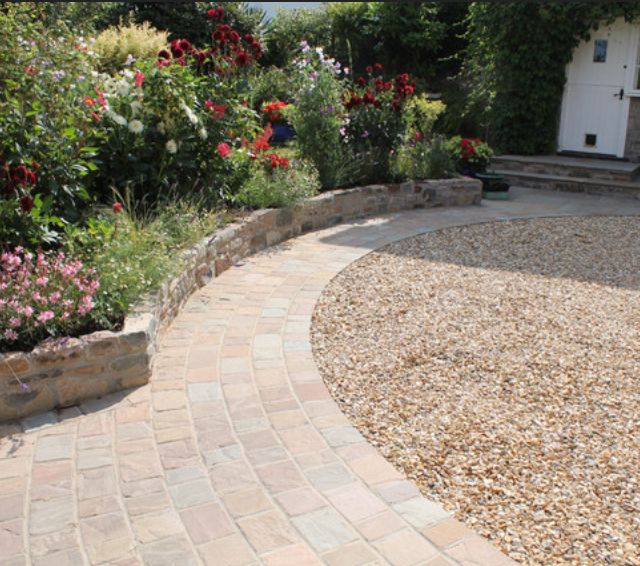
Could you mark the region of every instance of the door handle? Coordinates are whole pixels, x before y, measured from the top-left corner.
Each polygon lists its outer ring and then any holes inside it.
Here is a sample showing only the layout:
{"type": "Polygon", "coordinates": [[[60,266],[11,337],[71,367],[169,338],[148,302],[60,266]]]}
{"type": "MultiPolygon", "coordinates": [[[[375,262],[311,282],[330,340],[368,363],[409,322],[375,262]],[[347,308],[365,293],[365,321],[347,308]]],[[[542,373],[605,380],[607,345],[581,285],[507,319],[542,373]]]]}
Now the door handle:
{"type": "Polygon", "coordinates": [[[620,88],[620,90],[619,92],[614,94],[613,96],[615,97],[619,97],[620,100],[623,100],[624,94],[624,88],[620,88]]]}

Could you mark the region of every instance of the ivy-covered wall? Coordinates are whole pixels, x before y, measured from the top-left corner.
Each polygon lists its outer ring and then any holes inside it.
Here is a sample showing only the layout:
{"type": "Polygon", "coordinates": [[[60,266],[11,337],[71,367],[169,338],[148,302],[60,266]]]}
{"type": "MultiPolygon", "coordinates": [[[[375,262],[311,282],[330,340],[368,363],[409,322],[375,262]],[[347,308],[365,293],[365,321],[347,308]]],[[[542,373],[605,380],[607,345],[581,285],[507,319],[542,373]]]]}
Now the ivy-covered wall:
{"type": "Polygon", "coordinates": [[[621,16],[630,21],[640,17],[640,0],[623,2],[600,1],[596,2],[473,2],[469,12],[469,44],[466,70],[471,86],[471,95],[475,108],[482,108],[494,144],[503,152],[526,154],[547,153],[555,151],[560,108],[565,80],[565,67],[570,62],[573,50],[592,30],[621,16]]]}

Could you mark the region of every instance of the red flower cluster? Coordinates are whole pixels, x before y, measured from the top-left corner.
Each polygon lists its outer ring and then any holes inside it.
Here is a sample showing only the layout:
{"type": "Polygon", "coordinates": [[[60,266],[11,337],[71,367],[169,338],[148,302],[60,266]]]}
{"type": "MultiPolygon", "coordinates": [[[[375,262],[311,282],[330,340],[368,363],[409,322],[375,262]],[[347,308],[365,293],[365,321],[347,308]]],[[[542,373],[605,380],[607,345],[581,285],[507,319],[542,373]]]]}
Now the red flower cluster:
{"type": "MultiPolygon", "coordinates": [[[[372,77],[368,80],[361,76],[356,81],[357,85],[367,90],[361,96],[356,93],[351,93],[348,98],[344,103],[345,107],[350,110],[359,106],[363,106],[372,105],[378,108],[382,107],[382,101],[376,96],[379,94],[393,91],[393,97],[390,103],[394,110],[399,112],[402,106],[402,102],[408,97],[414,94],[415,83],[407,73],[399,75],[392,81],[384,81],[379,77],[375,79],[372,77]]],[[[367,67],[367,72],[371,75],[375,68],[376,72],[382,71],[382,66],[377,63],[376,65],[367,67]]]]}
{"type": "Polygon", "coordinates": [[[383,67],[380,63],[376,63],[372,66],[373,65],[368,65],[365,69],[366,73],[370,75],[375,71],[375,73],[381,73],[383,69],[383,67]]]}
{"type": "Polygon", "coordinates": [[[210,19],[217,20],[223,20],[225,15],[224,9],[219,6],[215,9],[209,9],[207,13],[207,14],[210,19]]]}
{"type": "Polygon", "coordinates": [[[33,160],[30,168],[23,163],[13,167],[7,163],[5,163],[1,170],[4,178],[4,191],[8,194],[13,194],[19,186],[25,188],[35,185],[37,181],[37,177],[36,173],[40,166],[33,160]]]}
{"type": "Polygon", "coordinates": [[[264,105],[262,109],[262,113],[267,115],[269,121],[273,122],[282,120],[283,118],[281,111],[281,109],[286,108],[287,104],[281,101],[276,101],[264,105]]]}
{"type": "Polygon", "coordinates": [[[183,39],[176,39],[171,42],[168,49],[161,50],[158,54],[158,66],[162,67],[175,63],[185,66],[186,64],[186,56],[190,55],[200,64],[204,63],[208,54],[195,48],[194,48],[190,41],[183,39]]]}
{"type": "Polygon", "coordinates": [[[213,119],[217,121],[223,118],[226,115],[227,105],[214,103],[210,100],[208,98],[205,102],[205,107],[209,110],[211,114],[213,119]]]}
{"type": "Polygon", "coordinates": [[[468,159],[472,157],[476,152],[476,144],[481,143],[481,141],[479,138],[473,139],[467,138],[463,138],[460,142],[460,157],[463,159],[468,159]]]}
{"type": "Polygon", "coordinates": [[[271,167],[272,171],[278,168],[287,169],[289,166],[289,160],[274,153],[275,154],[270,154],[265,156],[265,164],[271,167]]]}
{"type": "Polygon", "coordinates": [[[235,65],[243,67],[249,65],[253,60],[257,60],[261,58],[263,49],[261,45],[252,35],[248,33],[242,38],[230,25],[222,23],[218,23],[215,30],[212,33],[212,38],[214,42],[214,52],[219,51],[221,58],[231,65],[235,65]]]}
{"type": "Polygon", "coordinates": [[[269,141],[272,136],[273,132],[271,124],[267,124],[263,132],[258,136],[254,142],[253,147],[255,154],[258,154],[269,149],[270,147],[269,141]]]}

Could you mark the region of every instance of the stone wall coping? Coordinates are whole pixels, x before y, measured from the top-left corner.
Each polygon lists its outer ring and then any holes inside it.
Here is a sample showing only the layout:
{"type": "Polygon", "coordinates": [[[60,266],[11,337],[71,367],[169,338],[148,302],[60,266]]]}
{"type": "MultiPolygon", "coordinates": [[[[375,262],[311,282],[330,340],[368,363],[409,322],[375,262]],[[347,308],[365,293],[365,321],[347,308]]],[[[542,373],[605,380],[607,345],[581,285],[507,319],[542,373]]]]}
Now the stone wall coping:
{"type": "Polygon", "coordinates": [[[184,268],[180,273],[166,281],[156,293],[142,299],[126,318],[122,331],[99,331],[79,337],[44,341],[29,352],[11,352],[0,355],[0,422],[23,417],[35,413],[76,404],[84,400],[146,383],[150,377],[153,354],[164,331],[193,292],[245,257],[271,246],[304,233],[351,219],[422,207],[447,206],[479,204],[481,197],[481,181],[457,176],[456,178],[391,184],[377,184],[325,192],[291,208],[257,210],[209,235],[183,253],[184,268]]]}

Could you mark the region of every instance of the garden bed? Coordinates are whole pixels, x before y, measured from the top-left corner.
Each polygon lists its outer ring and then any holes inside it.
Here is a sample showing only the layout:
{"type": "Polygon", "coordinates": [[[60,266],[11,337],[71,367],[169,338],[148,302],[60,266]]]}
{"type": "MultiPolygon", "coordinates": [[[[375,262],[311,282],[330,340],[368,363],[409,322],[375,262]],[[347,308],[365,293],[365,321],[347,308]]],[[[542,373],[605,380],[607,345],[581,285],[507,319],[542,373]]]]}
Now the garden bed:
{"type": "Polygon", "coordinates": [[[98,332],[76,339],[65,339],[45,342],[30,352],[16,352],[0,355],[0,422],[52,409],[76,404],[86,399],[146,383],[149,379],[154,351],[164,328],[171,322],[187,299],[194,291],[244,257],[303,233],[354,218],[421,207],[452,206],[478,204],[481,197],[481,183],[465,177],[394,185],[374,185],[324,193],[298,206],[287,209],[269,209],[256,211],[243,220],[229,225],[186,252],[185,267],[181,274],[165,284],[156,297],[139,305],[127,319],[121,332],[98,332]]]}
{"type": "Polygon", "coordinates": [[[640,412],[638,336],[640,231],[637,217],[588,217],[490,223],[447,229],[397,242],[369,254],[340,273],[325,290],[314,312],[312,338],[315,360],[332,395],[352,422],[387,458],[418,483],[424,495],[434,499],[513,558],[527,564],[638,564],[638,491],[640,456],[637,416],[640,412]]]}

